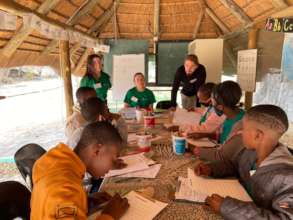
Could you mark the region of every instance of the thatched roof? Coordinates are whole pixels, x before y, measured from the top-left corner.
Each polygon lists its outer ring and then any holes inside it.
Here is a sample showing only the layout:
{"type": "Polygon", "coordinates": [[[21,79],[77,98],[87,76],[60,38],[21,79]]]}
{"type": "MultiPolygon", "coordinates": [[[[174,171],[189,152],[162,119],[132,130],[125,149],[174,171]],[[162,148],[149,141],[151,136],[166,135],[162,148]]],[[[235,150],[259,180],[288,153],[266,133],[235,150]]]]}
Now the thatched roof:
{"type": "MultiPolygon", "coordinates": [[[[277,12],[293,5],[293,0],[182,0],[160,0],[159,11],[159,40],[192,40],[196,38],[212,38],[232,36],[236,33],[253,24],[263,28],[266,18],[277,12]]],[[[150,43],[150,52],[153,48],[153,41],[155,33],[154,26],[154,0],[117,0],[114,4],[114,0],[15,0],[14,2],[38,13],[72,27],[75,29],[101,39],[113,38],[136,39],[147,39],[150,43]]],[[[0,30],[0,67],[8,67],[26,65],[49,65],[59,70],[58,44],[47,38],[35,30],[24,30],[22,27],[23,21],[21,17],[17,17],[17,30],[0,30]]],[[[71,43],[71,57],[73,66],[78,65],[79,61],[84,61],[81,56],[90,53],[91,48],[86,48],[75,43],[71,43]]],[[[12,1],[13,0],[1,0],[1,2],[12,1]]]]}

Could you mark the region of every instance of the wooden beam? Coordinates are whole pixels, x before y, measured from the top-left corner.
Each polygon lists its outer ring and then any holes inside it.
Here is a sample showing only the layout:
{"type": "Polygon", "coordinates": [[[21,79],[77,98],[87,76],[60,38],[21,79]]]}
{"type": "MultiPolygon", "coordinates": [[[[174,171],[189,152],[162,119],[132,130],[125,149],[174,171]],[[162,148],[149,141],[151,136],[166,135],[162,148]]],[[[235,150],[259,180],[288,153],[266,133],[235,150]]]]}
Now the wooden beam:
{"type": "Polygon", "coordinates": [[[282,10],[271,15],[270,17],[275,18],[289,17],[293,17],[293,6],[289,6],[291,7],[288,7],[282,10]]]}
{"type": "Polygon", "coordinates": [[[117,8],[116,4],[117,4],[115,0],[114,3],[114,14],[113,18],[114,32],[115,39],[116,41],[119,36],[119,34],[120,30],[119,32],[119,27],[117,15],[117,8]]]}
{"type": "Polygon", "coordinates": [[[37,10],[38,13],[43,14],[47,14],[58,5],[61,0],[45,0],[39,7],[37,10]]]}
{"type": "MultiPolygon", "coordinates": [[[[114,13],[114,7],[118,7],[120,3],[120,0],[115,0],[116,4],[113,3],[109,10],[108,10],[101,15],[87,32],[89,34],[94,35],[95,32],[96,37],[102,31],[104,27],[108,22],[113,15],[114,13]]],[[[77,42],[72,48],[71,52],[72,54],[76,52],[80,47],[80,46],[77,42]]]]}
{"type": "Polygon", "coordinates": [[[82,5],[82,7],[77,10],[77,12],[71,17],[67,23],[68,25],[72,26],[78,23],[82,17],[83,17],[93,10],[94,7],[98,4],[100,0],[90,0],[85,3],[87,4],[82,5]]]}
{"type": "MultiPolygon", "coordinates": [[[[95,5],[97,5],[100,0],[88,0],[90,1],[86,1],[86,3],[82,5],[81,6],[72,16],[66,23],[68,25],[73,26],[78,23],[80,19],[91,11],[92,11],[95,5]]],[[[50,52],[57,48],[58,42],[58,40],[52,40],[43,51],[42,50],[41,56],[45,56],[50,54],[50,52]]]]}
{"type": "Polygon", "coordinates": [[[160,33],[160,18],[159,20],[160,16],[160,0],[154,0],[154,21],[153,28],[154,26],[153,33],[153,45],[154,43],[153,48],[154,48],[153,53],[156,54],[157,42],[159,41],[160,33]]]}
{"type": "Polygon", "coordinates": [[[200,26],[202,22],[204,15],[204,11],[202,8],[197,18],[196,24],[195,27],[193,34],[193,38],[196,39],[197,35],[199,32],[200,26]]]}
{"type": "MultiPolygon", "coordinates": [[[[8,43],[5,45],[1,51],[2,54],[8,58],[12,56],[12,55],[23,42],[33,31],[34,29],[30,27],[25,27],[27,28],[21,27],[19,31],[15,33],[8,43]]],[[[39,7],[37,10],[38,13],[42,14],[46,14],[58,4],[61,0],[45,0],[39,7]]]]}
{"type": "Polygon", "coordinates": [[[60,54],[60,65],[61,75],[63,79],[64,83],[64,89],[66,108],[66,114],[68,118],[73,112],[73,110],[72,108],[74,104],[73,99],[72,89],[71,72],[71,68],[69,52],[69,42],[67,41],[61,41],[59,42],[60,54]]]}
{"type": "Polygon", "coordinates": [[[87,33],[76,29],[68,25],[61,22],[45,16],[37,12],[27,8],[10,0],[1,0],[0,3],[0,10],[2,10],[15,15],[22,17],[29,14],[32,14],[36,16],[42,20],[60,28],[68,30],[79,33],[83,36],[87,37],[93,40],[97,40],[96,39],[87,33]]]}
{"type": "Polygon", "coordinates": [[[274,5],[275,8],[279,9],[283,9],[289,6],[288,5],[284,0],[271,0],[273,5],[274,5]]]}
{"type": "Polygon", "coordinates": [[[238,18],[238,20],[242,22],[245,25],[251,22],[253,22],[252,21],[244,11],[232,0],[220,0],[221,3],[227,8],[228,8],[233,15],[238,18]]]}
{"type": "Polygon", "coordinates": [[[116,4],[113,3],[110,9],[105,12],[104,13],[104,14],[100,16],[92,26],[92,27],[86,32],[91,34],[95,32],[101,33],[100,32],[102,31],[102,27],[108,22],[113,15],[114,13],[114,7],[118,7],[120,2],[120,0],[115,0],[116,4]]]}
{"type": "Polygon", "coordinates": [[[78,74],[78,73],[82,67],[84,63],[87,59],[88,55],[90,54],[92,49],[90,48],[86,48],[84,52],[80,58],[78,62],[73,71],[73,73],[74,73],[79,75],[81,74],[78,74]]]}
{"type": "Polygon", "coordinates": [[[159,20],[160,14],[160,0],[154,0],[154,37],[157,37],[159,40],[160,24],[160,18],[159,20]]]}
{"type": "MultiPolygon", "coordinates": [[[[248,49],[256,49],[257,47],[257,41],[258,33],[258,29],[254,28],[252,28],[248,33],[248,49]]],[[[252,107],[253,101],[253,92],[245,92],[245,109],[247,110],[252,107]]]]}
{"type": "MultiPolygon", "coordinates": [[[[116,0],[114,6],[114,2],[112,5],[110,9],[105,12],[104,13],[104,14],[100,16],[92,26],[87,32],[89,34],[93,35],[96,31],[100,32],[103,28],[103,27],[109,20],[113,15],[114,13],[114,7],[116,7],[116,11],[119,5],[120,1],[121,0],[116,0]]],[[[71,52],[72,56],[80,47],[80,44],[78,43],[77,43],[72,47],[71,52]]]]}
{"type": "Polygon", "coordinates": [[[212,10],[208,7],[205,8],[206,12],[209,16],[220,29],[224,34],[226,34],[230,32],[229,28],[222,22],[212,10]]]}

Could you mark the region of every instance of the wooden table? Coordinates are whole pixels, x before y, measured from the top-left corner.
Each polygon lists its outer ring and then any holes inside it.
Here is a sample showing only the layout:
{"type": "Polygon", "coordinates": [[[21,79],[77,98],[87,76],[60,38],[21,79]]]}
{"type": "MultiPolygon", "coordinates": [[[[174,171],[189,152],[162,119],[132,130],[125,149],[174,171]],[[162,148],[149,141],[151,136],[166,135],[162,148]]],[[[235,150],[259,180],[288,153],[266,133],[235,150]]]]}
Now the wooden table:
{"type": "MultiPolygon", "coordinates": [[[[118,194],[124,195],[133,190],[141,190],[153,198],[170,204],[154,219],[168,220],[173,219],[180,219],[184,220],[191,219],[215,220],[222,219],[220,216],[215,214],[209,210],[204,209],[202,205],[188,202],[180,202],[174,201],[174,194],[178,183],[177,178],[180,176],[187,177],[187,168],[196,166],[195,165],[198,161],[194,158],[189,158],[182,156],[178,156],[173,153],[170,134],[164,130],[161,123],[157,123],[155,128],[150,130],[151,132],[164,137],[164,138],[153,143],[151,147],[151,158],[161,164],[162,166],[160,171],[155,179],[133,178],[126,178],[112,177],[105,180],[101,191],[106,191],[111,194],[120,193],[118,194]]],[[[138,129],[139,131],[139,125],[135,124],[138,129]]],[[[129,151],[133,150],[131,146],[129,151]]],[[[127,148],[125,152],[129,152],[127,148]]],[[[129,124],[130,128],[133,125],[129,124]]],[[[143,124],[141,128],[142,130],[143,124]]]]}

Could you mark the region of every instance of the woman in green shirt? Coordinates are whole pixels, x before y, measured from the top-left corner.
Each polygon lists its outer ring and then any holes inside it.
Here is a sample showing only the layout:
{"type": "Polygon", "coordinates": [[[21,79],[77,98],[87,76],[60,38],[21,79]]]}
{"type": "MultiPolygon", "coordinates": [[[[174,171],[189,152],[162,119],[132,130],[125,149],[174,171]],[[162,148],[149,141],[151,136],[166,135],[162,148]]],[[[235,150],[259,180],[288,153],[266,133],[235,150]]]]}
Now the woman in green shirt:
{"type": "Polygon", "coordinates": [[[151,110],[153,110],[153,103],[155,103],[156,102],[155,97],[152,91],[146,88],[145,83],[145,79],[143,74],[139,72],[134,75],[134,79],[135,87],[131,88],[127,93],[124,100],[124,107],[132,107],[143,108],[151,110]]]}
{"type": "Polygon", "coordinates": [[[87,62],[87,68],[85,76],[82,79],[80,83],[80,87],[90,87],[95,89],[97,96],[97,97],[106,102],[107,100],[107,93],[108,91],[111,87],[110,76],[104,72],[102,70],[102,57],[96,54],[93,54],[88,57],[87,62]]]}

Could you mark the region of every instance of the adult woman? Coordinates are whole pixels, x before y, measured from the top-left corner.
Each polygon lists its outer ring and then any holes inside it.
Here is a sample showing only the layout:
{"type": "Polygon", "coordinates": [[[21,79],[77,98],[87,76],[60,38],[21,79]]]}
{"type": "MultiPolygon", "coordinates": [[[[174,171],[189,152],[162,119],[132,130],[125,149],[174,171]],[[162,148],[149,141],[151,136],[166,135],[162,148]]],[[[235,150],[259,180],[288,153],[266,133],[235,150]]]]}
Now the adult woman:
{"type": "Polygon", "coordinates": [[[127,93],[124,100],[124,107],[134,107],[143,108],[151,110],[153,109],[153,103],[155,103],[156,102],[155,97],[152,91],[146,88],[144,75],[139,72],[134,75],[134,79],[135,87],[131,88],[127,93]]]}
{"type": "Polygon", "coordinates": [[[86,74],[82,79],[80,83],[80,87],[90,87],[95,89],[98,98],[99,98],[103,101],[107,102],[107,93],[108,91],[111,87],[110,76],[104,72],[102,70],[102,57],[96,54],[93,54],[88,57],[87,62],[87,67],[86,74]]]}

